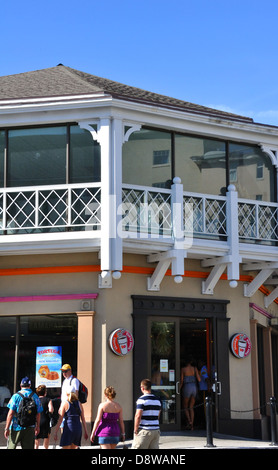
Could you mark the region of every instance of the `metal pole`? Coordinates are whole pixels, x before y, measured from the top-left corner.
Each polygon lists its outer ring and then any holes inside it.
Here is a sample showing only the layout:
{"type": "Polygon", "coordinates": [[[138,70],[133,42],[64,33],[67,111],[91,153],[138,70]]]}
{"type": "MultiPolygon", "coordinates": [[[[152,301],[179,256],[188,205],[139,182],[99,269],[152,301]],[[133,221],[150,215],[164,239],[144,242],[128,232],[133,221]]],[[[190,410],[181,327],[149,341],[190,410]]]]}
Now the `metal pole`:
{"type": "Polygon", "coordinates": [[[271,407],[270,411],[271,425],[271,440],[272,438],[271,446],[278,445],[277,438],[277,434],[276,415],[276,401],[275,397],[271,397],[270,400],[271,407]]]}
{"type": "Polygon", "coordinates": [[[205,398],[206,404],[206,426],[207,438],[207,442],[206,447],[216,447],[213,445],[212,426],[212,404],[211,397],[209,396],[205,398]]]}

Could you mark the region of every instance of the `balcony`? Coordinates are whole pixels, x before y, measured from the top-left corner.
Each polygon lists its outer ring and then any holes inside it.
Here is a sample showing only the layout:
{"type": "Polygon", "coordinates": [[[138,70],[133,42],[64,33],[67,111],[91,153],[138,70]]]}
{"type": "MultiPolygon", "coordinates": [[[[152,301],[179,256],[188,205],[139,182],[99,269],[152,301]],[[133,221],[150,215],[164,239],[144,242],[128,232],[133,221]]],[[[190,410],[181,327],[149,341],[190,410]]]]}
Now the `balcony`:
{"type": "Polygon", "coordinates": [[[184,272],[184,258],[200,259],[202,267],[211,268],[211,272],[203,283],[202,293],[211,294],[216,283],[227,268],[227,278],[232,282],[240,278],[239,267],[241,263],[243,271],[260,271],[256,278],[248,286],[245,295],[249,297],[266,281],[273,285],[278,284],[276,273],[278,269],[278,203],[239,199],[235,188],[231,186],[225,196],[218,196],[185,192],[177,177],[170,189],[137,186],[122,184],[122,193],[111,197],[99,183],[29,187],[5,188],[0,190],[0,251],[1,255],[91,251],[101,251],[101,272],[122,271],[122,252],[145,254],[149,262],[157,262],[157,269],[148,285],[148,290],[159,290],[159,283],[172,263],[172,276],[181,277],[184,272]]]}
{"type": "MultiPolygon", "coordinates": [[[[97,231],[101,230],[101,183],[31,187],[6,188],[0,190],[0,235],[5,236],[9,235],[60,232],[97,231]]],[[[122,189],[122,205],[121,209],[123,238],[147,239],[154,242],[158,240],[170,241],[173,236],[173,189],[161,189],[123,184],[122,189]]],[[[228,241],[228,209],[229,200],[228,196],[214,196],[206,194],[190,193],[182,191],[182,201],[175,200],[176,205],[180,203],[180,215],[175,209],[175,215],[181,217],[184,236],[193,236],[193,239],[228,241]]],[[[262,245],[275,247],[278,240],[278,204],[274,203],[242,199],[237,199],[237,208],[233,207],[233,215],[237,214],[238,234],[238,241],[245,243],[259,244],[261,251],[262,245]]]]}

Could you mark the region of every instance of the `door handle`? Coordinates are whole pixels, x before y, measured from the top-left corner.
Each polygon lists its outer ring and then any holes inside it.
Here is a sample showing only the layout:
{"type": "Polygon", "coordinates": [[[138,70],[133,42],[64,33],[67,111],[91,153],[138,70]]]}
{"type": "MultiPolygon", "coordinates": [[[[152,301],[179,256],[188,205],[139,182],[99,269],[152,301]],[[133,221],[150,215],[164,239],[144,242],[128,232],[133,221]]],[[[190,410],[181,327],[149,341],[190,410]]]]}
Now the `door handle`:
{"type": "Polygon", "coordinates": [[[176,394],[180,395],[178,394],[180,394],[179,386],[179,382],[180,381],[176,382],[176,394]]]}
{"type": "Polygon", "coordinates": [[[212,385],[212,391],[218,395],[221,395],[222,391],[222,386],[221,382],[217,381],[212,385]]]}

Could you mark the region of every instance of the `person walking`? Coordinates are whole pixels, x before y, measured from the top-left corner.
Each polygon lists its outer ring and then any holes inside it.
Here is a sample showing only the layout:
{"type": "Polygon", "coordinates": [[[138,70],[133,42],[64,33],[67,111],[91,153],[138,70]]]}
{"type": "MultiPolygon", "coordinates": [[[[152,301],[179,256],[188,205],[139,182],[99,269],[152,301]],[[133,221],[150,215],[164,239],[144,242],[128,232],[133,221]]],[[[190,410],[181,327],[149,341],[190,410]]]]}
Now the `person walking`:
{"type": "Polygon", "coordinates": [[[195,365],[194,366],[193,358],[190,356],[186,362],[185,366],[181,370],[181,375],[180,380],[182,391],[183,408],[187,419],[187,426],[190,430],[194,430],[194,406],[198,390],[198,383],[200,382],[200,378],[199,373],[195,365]]]}
{"type": "Polygon", "coordinates": [[[73,376],[72,371],[70,364],[64,364],[61,369],[63,376],[64,380],[63,381],[61,393],[61,401],[62,403],[66,401],[67,401],[68,392],[69,393],[73,391],[77,396],[78,398],[79,386],[79,380],[75,377],[73,376]]]}
{"type": "Polygon", "coordinates": [[[62,403],[59,413],[61,413],[55,430],[54,437],[55,442],[58,438],[58,430],[63,420],[63,430],[60,441],[60,446],[64,449],[76,449],[80,448],[82,435],[82,424],[84,431],[84,437],[86,441],[88,438],[83,406],[79,401],[77,396],[75,392],[70,392],[67,397],[67,401],[62,403]]]}
{"type": "Polygon", "coordinates": [[[35,437],[35,448],[38,449],[39,447],[40,439],[43,439],[43,446],[45,449],[49,449],[50,431],[51,433],[50,422],[51,416],[54,411],[54,407],[51,399],[46,396],[47,392],[47,389],[45,385],[41,385],[35,390],[40,400],[43,410],[41,414],[40,425],[40,430],[39,434],[35,437]]]}
{"type": "Polygon", "coordinates": [[[141,381],[140,387],[143,394],[138,398],[136,405],[136,411],[134,421],[134,438],[132,446],[133,449],[158,449],[159,447],[160,430],[159,419],[161,411],[161,401],[151,392],[151,382],[148,378],[141,381]]]}
{"type": "Polygon", "coordinates": [[[8,439],[8,449],[16,449],[17,445],[21,444],[22,449],[34,449],[35,436],[39,434],[40,426],[40,414],[43,410],[39,399],[36,393],[31,390],[31,382],[28,377],[24,377],[20,383],[21,390],[13,395],[12,396],[8,404],[9,411],[7,417],[4,433],[5,438],[8,439]],[[27,418],[24,419],[26,407],[28,407],[27,418]]]}
{"type": "Polygon", "coordinates": [[[114,388],[109,386],[104,389],[105,401],[99,405],[96,420],[95,420],[90,439],[91,439],[92,443],[97,435],[101,449],[114,449],[120,440],[120,434],[123,441],[125,440],[125,429],[123,419],[123,411],[121,405],[113,400],[116,398],[116,392],[114,388]]]}

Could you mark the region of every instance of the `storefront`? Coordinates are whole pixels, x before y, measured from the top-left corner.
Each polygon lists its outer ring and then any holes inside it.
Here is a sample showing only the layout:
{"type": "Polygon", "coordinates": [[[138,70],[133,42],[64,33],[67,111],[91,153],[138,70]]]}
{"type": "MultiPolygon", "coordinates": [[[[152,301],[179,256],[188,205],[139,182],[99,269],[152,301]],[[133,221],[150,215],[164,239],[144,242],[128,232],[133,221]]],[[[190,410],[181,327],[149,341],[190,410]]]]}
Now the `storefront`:
{"type": "MultiPolygon", "coordinates": [[[[0,353],[1,357],[0,370],[0,376],[12,393],[17,391],[21,378],[28,375],[33,385],[36,383],[35,377],[36,369],[36,349],[39,347],[61,347],[62,354],[61,359],[71,364],[74,372],[77,367],[77,345],[78,323],[77,315],[40,315],[20,316],[0,317],[0,353]]],[[[50,387],[51,381],[48,384],[48,395],[52,397],[56,396],[60,394],[60,389],[56,387],[50,387]]]]}
{"type": "MultiPolygon", "coordinates": [[[[136,340],[134,350],[134,395],[138,394],[138,385],[143,376],[152,377],[153,389],[161,398],[163,403],[162,422],[162,430],[179,430],[185,426],[184,410],[182,408],[180,374],[181,367],[185,366],[185,360],[191,354],[197,367],[202,362],[207,365],[211,381],[210,393],[215,404],[214,413],[214,422],[215,430],[221,431],[230,417],[229,408],[230,394],[228,334],[228,321],[226,307],[229,302],[225,301],[180,298],[133,296],[133,309],[134,329],[136,340]]],[[[198,427],[204,425],[203,415],[204,407],[204,397],[199,393],[196,403],[196,418],[198,427]]]]}

